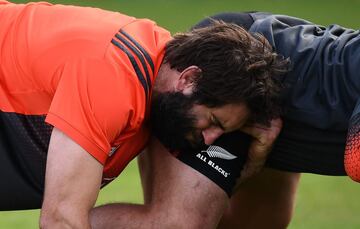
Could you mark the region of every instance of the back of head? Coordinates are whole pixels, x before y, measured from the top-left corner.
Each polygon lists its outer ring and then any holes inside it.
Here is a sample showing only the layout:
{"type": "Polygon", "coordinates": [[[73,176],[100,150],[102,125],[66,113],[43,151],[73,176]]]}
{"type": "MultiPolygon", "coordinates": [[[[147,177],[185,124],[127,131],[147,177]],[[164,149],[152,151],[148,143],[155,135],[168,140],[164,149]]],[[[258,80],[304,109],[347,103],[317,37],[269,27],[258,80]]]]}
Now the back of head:
{"type": "Polygon", "coordinates": [[[213,23],[207,27],[197,29],[184,33],[175,34],[174,39],[167,44],[164,62],[169,64],[171,68],[181,71],[192,65],[196,65],[202,70],[201,75],[197,79],[193,95],[197,103],[206,105],[210,107],[220,106],[225,104],[238,103],[245,103],[251,111],[253,121],[266,124],[271,119],[280,116],[280,91],[282,88],[281,82],[278,75],[287,71],[290,62],[272,51],[272,48],[264,37],[258,34],[251,34],[241,27],[237,25],[214,20],[213,23]]]}

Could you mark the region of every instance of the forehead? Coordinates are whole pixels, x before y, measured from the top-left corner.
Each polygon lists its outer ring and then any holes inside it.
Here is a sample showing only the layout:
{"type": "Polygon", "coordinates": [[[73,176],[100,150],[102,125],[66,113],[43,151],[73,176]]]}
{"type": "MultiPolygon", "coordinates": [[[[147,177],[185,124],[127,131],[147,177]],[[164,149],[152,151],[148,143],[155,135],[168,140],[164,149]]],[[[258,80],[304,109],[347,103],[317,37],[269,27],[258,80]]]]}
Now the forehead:
{"type": "Polygon", "coordinates": [[[247,107],[244,103],[239,103],[241,104],[229,104],[219,107],[211,108],[207,108],[215,115],[227,116],[242,115],[246,115],[249,113],[249,109],[247,107]]]}
{"type": "Polygon", "coordinates": [[[221,124],[231,129],[237,128],[244,124],[244,122],[249,118],[250,112],[248,108],[245,104],[241,103],[242,104],[229,104],[218,107],[210,108],[203,105],[194,105],[192,112],[196,119],[202,123],[206,122],[214,116],[221,124]]]}

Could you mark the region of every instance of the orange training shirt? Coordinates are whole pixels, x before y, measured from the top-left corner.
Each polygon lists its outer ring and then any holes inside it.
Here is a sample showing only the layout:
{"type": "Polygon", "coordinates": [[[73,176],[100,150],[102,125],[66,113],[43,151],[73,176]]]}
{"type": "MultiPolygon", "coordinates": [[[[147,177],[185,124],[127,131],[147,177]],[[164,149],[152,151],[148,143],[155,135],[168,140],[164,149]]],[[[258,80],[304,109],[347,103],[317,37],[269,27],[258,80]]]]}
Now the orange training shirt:
{"type": "Polygon", "coordinates": [[[149,134],[144,122],[146,118],[152,84],[160,66],[164,53],[165,44],[171,38],[169,32],[159,27],[150,20],[131,17],[122,14],[89,7],[68,6],[43,3],[14,4],[0,1],[0,108],[1,112],[25,115],[37,115],[46,117],[45,121],[65,133],[105,166],[103,179],[108,182],[118,175],[123,169],[145,146],[149,134]]]}

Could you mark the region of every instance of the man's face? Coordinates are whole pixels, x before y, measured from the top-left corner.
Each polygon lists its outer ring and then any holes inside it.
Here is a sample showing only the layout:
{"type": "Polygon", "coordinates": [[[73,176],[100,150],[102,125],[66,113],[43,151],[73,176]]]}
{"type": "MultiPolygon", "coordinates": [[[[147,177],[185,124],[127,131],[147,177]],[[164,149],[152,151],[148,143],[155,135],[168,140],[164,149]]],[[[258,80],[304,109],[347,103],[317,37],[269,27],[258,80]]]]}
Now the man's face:
{"type": "Polygon", "coordinates": [[[196,104],[193,97],[184,95],[180,92],[159,93],[152,101],[151,119],[154,133],[164,145],[172,150],[188,151],[204,147],[204,144],[210,145],[222,134],[236,130],[245,124],[248,119],[250,113],[247,107],[243,104],[228,104],[220,107],[210,108],[203,105],[196,104]]]}
{"type": "Polygon", "coordinates": [[[230,104],[224,105],[220,107],[210,108],[203,105],[194,104],[190,110],[190,113],[195,117],[194,130],[193,134],[188,135],[187,139],[194,141],[197,139],[202,139],[206,145],[210,145],[220,136],[224,133],[228,133],[240,129],[247,121],[250,113],[246,105],[242,104],[230,104]]]}

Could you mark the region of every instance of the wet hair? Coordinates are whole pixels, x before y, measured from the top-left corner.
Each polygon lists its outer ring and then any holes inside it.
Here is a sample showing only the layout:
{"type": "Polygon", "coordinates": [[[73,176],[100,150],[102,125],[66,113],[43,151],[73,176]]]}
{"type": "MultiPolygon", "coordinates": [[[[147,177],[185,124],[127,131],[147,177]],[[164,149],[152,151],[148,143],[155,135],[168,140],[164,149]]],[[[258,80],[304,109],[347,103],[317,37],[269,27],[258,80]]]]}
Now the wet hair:
{"type": "Polygon", "coordinates": [[[259,34],[251,34],[241,27],[235,24],[228,23],[213,20],[212,24],[203,28],[198,28],[188,32],[175,34],[174,39],[167,43],[164,60],[164,62],[169,64],[171,68],[181,71],[192,65],[198,66],[201,70],[200,76],[196,78],[193,97],[196,98],[196,103],[205,105],[209,107],[218,107],[226,104],[245,103],[250,110],[252,121],[267,124],[272,119],[281,115],[281,105],[280,92],[283,87],[279,75],[288,71],[290,61],[275,53],[266,38],[259,34]]]}

